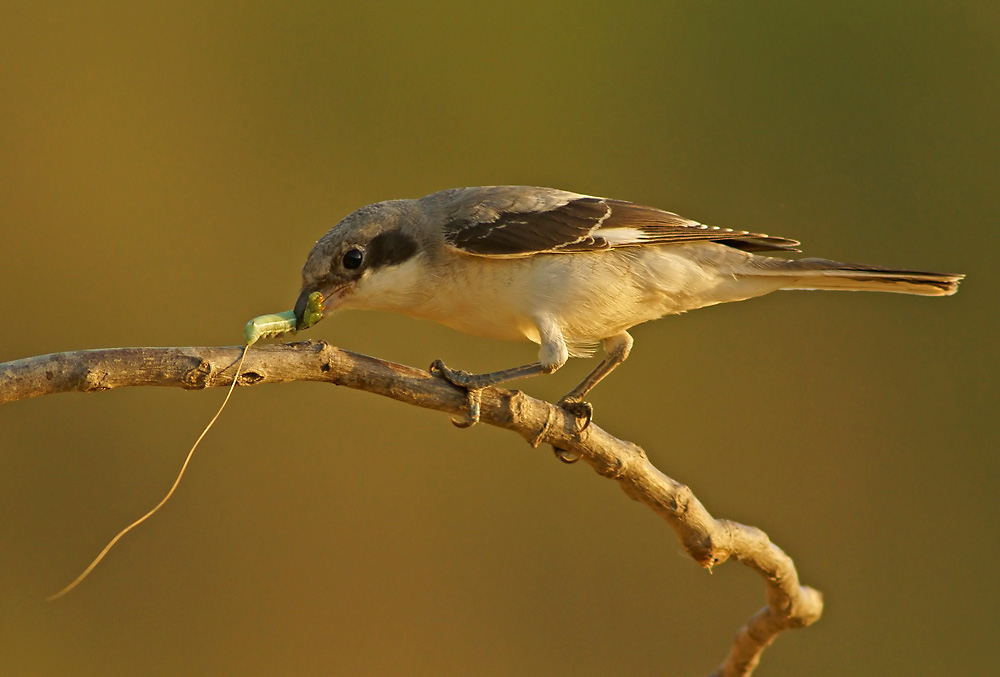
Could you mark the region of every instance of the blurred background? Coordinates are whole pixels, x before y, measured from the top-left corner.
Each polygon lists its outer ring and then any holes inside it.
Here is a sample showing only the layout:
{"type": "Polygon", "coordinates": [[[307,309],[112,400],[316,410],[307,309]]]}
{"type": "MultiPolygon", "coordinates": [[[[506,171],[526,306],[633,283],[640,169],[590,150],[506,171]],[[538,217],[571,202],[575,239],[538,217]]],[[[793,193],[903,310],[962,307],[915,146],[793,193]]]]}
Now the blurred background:
{"type": "MultiPolygon", "coordinates": [[[[655,205],[707,223],[802,239],[807,255],[970,275],[955,298],[795,292],[712,308],[639,327],[633,357],[592,396],[600,426],[644,446],[659,469],[690,485],[713,514],[761,527],[796,560],[803,582],[824,591],[827,611],[813,628],[783,634],[765,656],[758,675],[982,674],[995,668],[998,613],[997,250],[996,204],[1000,178],[1000,6],[988,2],[436,3],[0,2],[0,343],[0,360],[104,346],[235,345],[248,318],[292,307],[307,250],[337,220],[363,204],[469,184],[546,185],[655,205]]],[[[483,426],[457,431],[444,415],[319,383],[239,389],[168,507],[124,539],[82,587],[55,604],[42,601],[74,578],[111,536],[158,501],[225,392],[143,388],[45,397],[0,407],[0,673],[5,675],[312,674],[508,675],[705,674],[722,660],[738,627],[765,602],[758,576],[734,562],[706,574],[685,555],[667,524],[584,465],[567,466],[510,434],[483,426]]],[[[308,337],[423,368],[437,357],[456,367],[485,371],[533,360],[536,347],[474,338],[405,318],[347,311],[310,330],[308,337]]],[[[533,395],[556,399],[594,365],[576,359],[556,376],[517,384],[533,395]]]]}

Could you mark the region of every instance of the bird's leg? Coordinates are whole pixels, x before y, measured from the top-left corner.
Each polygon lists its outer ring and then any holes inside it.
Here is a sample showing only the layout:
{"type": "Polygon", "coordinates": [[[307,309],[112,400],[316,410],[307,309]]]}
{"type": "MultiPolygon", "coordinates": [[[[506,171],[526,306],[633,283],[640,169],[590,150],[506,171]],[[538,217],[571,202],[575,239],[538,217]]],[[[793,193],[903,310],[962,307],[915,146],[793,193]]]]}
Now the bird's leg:
{"type": "Polygon", "coordinates": [[[467,389],[469,410],[465,420],[451,420],[458,427],[465,428],[473,425],[479,421],[480,411],[481,392],[484,388],[512,380],[551,372],[555,370],[538,362],[488,373],[475,374],[468,372],[449,368],[440,360],[435,360],[430,367],[430,373],[439,375],[454,385],[467,389]]]}
{"type": "MultiPolygon", "coordinates": [[[[593,406],[583,399],[586,394],[627,358],[633,343],[632,337],[626,331],[603,340],[605,355],[601,362],[572,390],[559,400],[558,405],[578,419],[583,419],[583,424],[576,432],[581,433],[589,427],[593,417],[593,406]]],[[[553,445],[553,450],[557,458],[565,463],[574,463],[581,459],[579,455],[553,445]]]]}
{"type": "Polygon", "coordinates": [[[633,339],[626,331],[603,340],[605,355],[601,362],[572,390],[559,400],[558,405],[580,419],[585,419],[580,431],[585,430],[589,425],[593,417],[593,406],[582,398],[618,366],[627,359],[633,343],[633,339]]]}
{"type": "Polygon", "coordinates": [[[454,385],[471,390],[478,390],[508,381],[545,373],[551,373],[551,369],[547,369],[539,362],[492,372],[476,374],[447,367],[441,360],[435,360],[430,367],[431,374],[439,374],[454,385]]]}
{"type": "Polygon", "coordinates": [[[452,384],[466,389],[468,393],[469,412],[464,420],[452,422],[459,427],[470,427],[479,421],[481,389],[509,381],[536,375],[552,373],[564,365],[568,358],[568,349],[563,338],[561,331],[554,321],[544,317],[537,319],[541,346],[538,362],[488,373],[477,374],[449,368],[440,360],[435,360],[430,367],[430,373],[439,375],[452,384]]]}

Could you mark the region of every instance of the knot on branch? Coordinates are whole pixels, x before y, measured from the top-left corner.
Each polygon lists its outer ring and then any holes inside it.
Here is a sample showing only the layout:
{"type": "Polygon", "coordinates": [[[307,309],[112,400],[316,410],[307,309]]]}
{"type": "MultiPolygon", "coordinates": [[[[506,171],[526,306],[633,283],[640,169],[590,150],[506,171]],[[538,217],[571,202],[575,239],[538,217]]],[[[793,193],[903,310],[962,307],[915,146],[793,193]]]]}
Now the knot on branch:
{"type": "Polygon", "coordinates": [[[821,592],[808,586],[801,586],[799,596],[792,608],[789,623],[790,627],[799,628],[809,626],[821,617],[823,608],[823,596],[821,592]]]}
{"type": "Polygon", "coordinates": [[[687,551],[692,558],[702,567],[710,571],[716,566],[726,561],[729,557],[729,553],[725,550],[717,547],[710,536],[705,539],[691,544],[685,543],[687,551]]]}
{"type": "Polygon", "coordinates": [[[723,520],[715,520],[704,508],[686,484],[674,483],[672,494],[672,512],[674,518],[693,527],[682,532],[682,543],[686,551],[701,566],[711,571],[713,567],[726,561],[733,551],[732,536],[723,520]]]}
{"type": "Polygon", "coordinates": [[[205,389],[208,385],[208,379],[211,372],[211,366],[207,360],[199,360],[198,364],[193,368],[184,373],[181,379],[182,386],[187,389],[205,389]]]}
{"type": "Polygon", "coordinates": [[[259,372],[253,371],[243,371],[239,376],[238,386],[252,386],[264,380],[265,376],[259,372]]]}
{"type": "Polygon", "coordinates": [[[695,498],[692,491],[686,484],[677,484],[674,490],[673,512],[676,517],[683,518],[688,512],[691,502],[695,498]]]}
{"type": "Polygon", "coordinates": [[[84,373],[80,385],[80,390],[84,392],[94,392],[107,390],[111,388],[106,381],[109,375],[107,371],[100,371],[92,369],[87,369],[84,373]]]}
{"type": "Polygon", "coordinates": [[[623,456],[614,456],[614,457],[602,459],[603,463],[593,465],[596,472],[600,475],[606,478],[616,480],[620,480],[625,477],[627,470],[627,466],[623,456]]]}

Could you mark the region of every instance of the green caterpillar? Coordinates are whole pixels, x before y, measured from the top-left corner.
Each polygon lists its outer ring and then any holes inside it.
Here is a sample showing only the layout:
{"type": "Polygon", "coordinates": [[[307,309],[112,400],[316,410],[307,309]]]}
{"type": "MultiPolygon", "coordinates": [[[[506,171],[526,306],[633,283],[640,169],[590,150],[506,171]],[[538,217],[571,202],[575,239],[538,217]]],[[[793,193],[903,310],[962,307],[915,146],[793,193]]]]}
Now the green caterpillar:
{"type": "MultiPolygon", "coordinates": [[[[296,331],[296,322],[293,310],[279,313],[262,315],[254,318],[247,323],[244,330],[245,343],[248,347],[263,338],[270,338],[296,331]]],[[[325,299],[319,291],[310,294],[303,319],[302,329],[307,329],[322,320],[324,308],[323,304],[325,299]]]]}

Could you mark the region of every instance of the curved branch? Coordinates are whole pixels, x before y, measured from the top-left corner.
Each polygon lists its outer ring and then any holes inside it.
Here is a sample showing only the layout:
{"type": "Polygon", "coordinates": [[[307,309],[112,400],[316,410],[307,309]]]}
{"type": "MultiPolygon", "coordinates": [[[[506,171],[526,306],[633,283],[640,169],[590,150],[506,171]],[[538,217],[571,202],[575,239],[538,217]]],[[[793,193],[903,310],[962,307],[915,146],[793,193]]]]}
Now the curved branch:
{"type": "MultiPolygon", "coordinates": [[[[578,455],[602,476],[617,481],[627,495],[661,515],[675,531],[683,547],[696,562],[708,569],[732,557],[755,570],[765,579],[767,604],[738,631],[729,655],[714,674],[722,676],[750,675],[764,650],[782,630],[810,625],[821,616],[823,604],[820,592],[800,584],[793,561],[759,529],[712,516],[685,485],[659,472],[639,446],[615,437],[594,424],[577,434],[575,418],[559,407],[515,391],[489,387],[482,392],[482,422],[516,432],[534,446],[544,442],[578,455]]],[[[128,386],[153,385],[198,389],[230,385],[243,347],[180,347],[176,348],[124,348],[57,353],[0,364],[0,404],[58,392],[77,391],[90,392],[128,386]]],[[[414,405],[455,414],[465,414],[465,392],[421,370],[338,349],[323,342],[308,342],[255,347],[248,352],[238,385],[295,381],[322,381],[375,393],[414,405]]]]}

